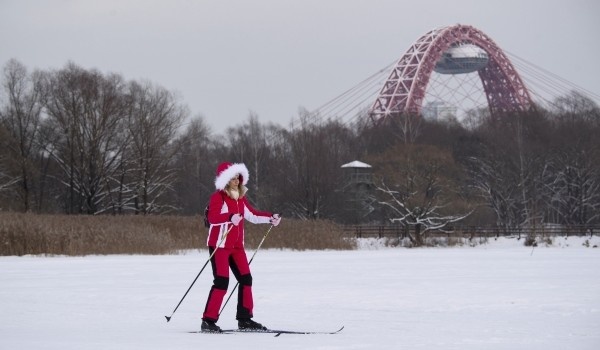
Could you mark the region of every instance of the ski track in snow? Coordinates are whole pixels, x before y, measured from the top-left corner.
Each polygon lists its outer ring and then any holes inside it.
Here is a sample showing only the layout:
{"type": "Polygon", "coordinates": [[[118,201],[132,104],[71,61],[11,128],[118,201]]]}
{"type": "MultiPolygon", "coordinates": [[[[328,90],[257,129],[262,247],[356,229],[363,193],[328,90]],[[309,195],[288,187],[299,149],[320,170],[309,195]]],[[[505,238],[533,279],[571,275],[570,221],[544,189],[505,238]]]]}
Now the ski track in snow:
{"type": "MultiPolygon", "coordinates": [[[[203,308],[212,280],[210,269],[204,271],[168,324],[163,316],[169,316],[208,257],[205,250],[170,256],[0,257],[0,349],[207,349],[211,348],[290,349],[541,349],[600,349],[600,248],[583,248],[581,238],[572,237],[551,247],[530,248],[515,240],[501,240],[477,247],[407,249],[378,247],[371,242],[358,251],[309,251],[265,250],[258,253],[252,264],[255,301],[255,319],[271,328],[310,331],[333,331],[344,325],[342,333],[331,335],[305,335],[239,334],[217,335],[188,333],[199,330],[203,308]]],[[[235,328],[235,296],[223,313],[218,324],[223,328],[235,328]]]]}

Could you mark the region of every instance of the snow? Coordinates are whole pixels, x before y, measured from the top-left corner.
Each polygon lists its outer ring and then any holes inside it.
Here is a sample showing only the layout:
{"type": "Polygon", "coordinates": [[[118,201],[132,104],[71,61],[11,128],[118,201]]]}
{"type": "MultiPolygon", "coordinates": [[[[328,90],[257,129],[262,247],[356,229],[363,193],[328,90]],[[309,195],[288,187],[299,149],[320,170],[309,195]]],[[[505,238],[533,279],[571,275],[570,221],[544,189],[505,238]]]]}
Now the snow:
{"type": "MultiPolygon", "coordinates": [[[[209,268],[202,274],[169,323],[163,317],[171,313],[208,257],[205,250],[170,256],[0,257],[0,349],[243,349],[528,349],[600,349],[600,251],[597,237],[592,238],[590,247],[584,246],[585,238],[558,238],[551,247],[524,247],[521,240],[505,239],[474,247],[432,248],[386,248],[372,241],[356,251],[309,251],[265,250],[258,253],[253,263],[256,320],[274,328],[316,331],[335,330],[344,325],[344,331],[335,335],[297,335],[247,334],[217,335],[188,333],[199,329],[201,314],[212,279],[209,268]]],[[[235,297],[218,322],[224,328],[234,328],[235,297]]]]}

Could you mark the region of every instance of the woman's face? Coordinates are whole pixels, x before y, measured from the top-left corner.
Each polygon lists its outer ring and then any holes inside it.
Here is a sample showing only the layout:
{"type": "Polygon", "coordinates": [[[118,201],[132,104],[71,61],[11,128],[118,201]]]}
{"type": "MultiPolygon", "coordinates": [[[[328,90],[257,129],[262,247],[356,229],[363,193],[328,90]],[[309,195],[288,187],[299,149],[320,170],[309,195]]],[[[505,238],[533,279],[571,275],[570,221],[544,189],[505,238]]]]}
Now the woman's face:
{"type": "Polygon", "coordinates": [[[239,175],[237,175],[231,179],[228,184],[230,188],[236,188],[236,190],[239,186],[239,175]]]}

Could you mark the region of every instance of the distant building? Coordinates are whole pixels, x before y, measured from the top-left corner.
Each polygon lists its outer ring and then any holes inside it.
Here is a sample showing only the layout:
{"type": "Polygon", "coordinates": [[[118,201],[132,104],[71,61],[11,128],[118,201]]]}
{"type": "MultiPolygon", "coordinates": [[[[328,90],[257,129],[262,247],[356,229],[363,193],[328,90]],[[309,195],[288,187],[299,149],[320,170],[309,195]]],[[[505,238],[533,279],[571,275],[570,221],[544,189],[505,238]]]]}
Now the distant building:
{"type": "Polygon", "coordinates": [[[465,74],[475,72],[486,67],[489,61],[489,57],[486,51],[476,45],[468,44],[457,44],[452,46],[446,51],[442,55],[436,64],[434,71],[441,74],[465,74]]]}
{"type": "Polygon", "coordinates": [[[345,204],[343,212],[343,217],[341,221],[348,224],[356,224],[368,221],[368,216],[372,213],[374,209],[372,205],[372,192],[374,189],[372,167],[368,164],[356,160],[341,166],[343,174],[343,179],[340,190],[345,204]]]}
{"type": "Polygon", "coordinates": [[[341,168],[343,168],[344,177],[346,184],[356,186],[363,187],[372,184],[372,168],[370,165],[356,160],[352,162],[342,165],[341,168]]]}
{"type": "Polygon", "coordinates": [[[424,118],[431,120],[442,120],[454,117],[456,117],[457,113],[457,107],[449,104],[443,101],[433,101],[425,104],[422,109],[422,114],[424,118]]]}

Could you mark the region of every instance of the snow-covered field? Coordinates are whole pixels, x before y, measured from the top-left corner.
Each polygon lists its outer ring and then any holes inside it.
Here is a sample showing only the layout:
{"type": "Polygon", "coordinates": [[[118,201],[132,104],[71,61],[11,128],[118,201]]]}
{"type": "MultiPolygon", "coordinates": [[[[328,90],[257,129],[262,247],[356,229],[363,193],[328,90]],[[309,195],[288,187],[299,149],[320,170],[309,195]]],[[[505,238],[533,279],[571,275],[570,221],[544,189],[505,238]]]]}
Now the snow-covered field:
{"type": "MultiPolygon", "coordinates": [[[[307,330],[334,330],[344,325],[345,329],[337,335],[303,335],[241,334],[225,335],[191,334],[200,328],[200,317],[211,282],[210,269],[206,269],[169,323],[163,317],[171,313],[207,258],[206,250],[172,256],[0,257],[0,349],[286,349],[545,349],[600,349],[600,248],[582,247],[582,239],[570,238],[550,247],[526,248],[519,242],[506,240],[476,247],[415,249],[371,247],[355,251],[312,251],[308,252],[265,250],[258,253],[253,263],[256,320],[272,328],[307,330]]],[[[218,323],[225,328],[235,327],[233,298],[218,323]]]]}

